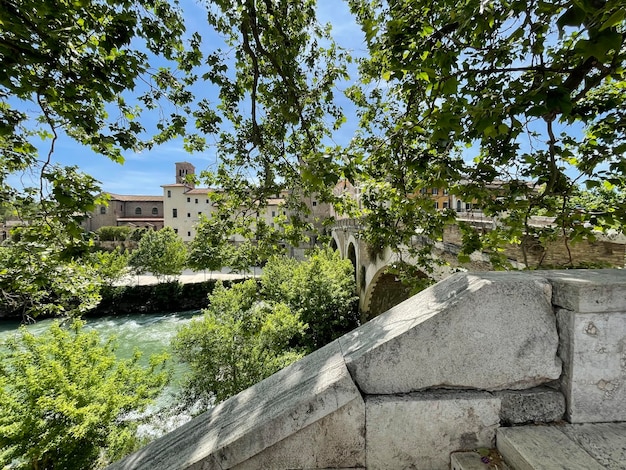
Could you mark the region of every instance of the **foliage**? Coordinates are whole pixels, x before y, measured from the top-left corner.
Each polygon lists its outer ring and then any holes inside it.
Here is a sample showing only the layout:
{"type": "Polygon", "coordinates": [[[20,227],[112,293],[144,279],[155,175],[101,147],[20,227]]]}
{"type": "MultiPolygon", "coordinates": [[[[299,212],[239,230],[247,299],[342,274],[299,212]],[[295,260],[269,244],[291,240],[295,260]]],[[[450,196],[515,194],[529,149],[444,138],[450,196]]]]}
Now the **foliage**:
{"type": "MultiPolygon", "coordinates": [[[[361,185],[370,238],[392,247],[407,243],[417,230],[426,232],[434,241],[441,236],[444,225],[455,221],[454,213],[434,211],[430,197],[421,197],[421,191],[431,188],[447,189],[462,201],[478,202],[486,215],[498,217],[499,227],[486,235],[467,229],[463,257],[475,249],[489,249],[496,265],[505,265],[498,248],[508,242],[518,243],[529,231],[542,238],[542,229],[532,228],[530,216],[539,208],[553,218],[562,235],[575,241],[590,235],[589,215],[575,210],[569,202],[581,183],[592,189],[606,182],[624,189],[626,137],[624,132],[626,88],[623,69],[626,56],[623,0],[595,2],[467,2],[403,0],[395,2],[350,0],[351,7],[362,26],[371,55],[360,62],[363,87],[353,87],[348,94],[360,108],[360,135],[350,150],[350,158],[361,185]]],[[[615,208],[613,221],[625,218],[623,206],[615,208]]],[[[600,222],[594,226],[602,228],[613,225],[607,218],[608,226],[600,222]]],[[[417,253],[427,260],[427,252],[417,253]]]]}
{"type": "Polygon", "coordinates": [[[134,230],[131,226],[104,226],[99,228],[96,232],[97,236],[100,241],[125,241],[129,239],[134,230]]]}
{"type": "Polygon", "coordinates": [[[107,459],[114,460],[131,451],[138,443],[135,433],[138,423],[128,418],[129,413],[142,411],[161,390],[167,379],[165,372],[158,372],[164,359],[153,358],[149,368],[138,365],[139,355],[128,361],[120,361],[115,358],[115,344],[112,338],[103,343],[95,331],[85,331],[82,322],[75,321],[68,330],[55,322],[47,332],[36,337],[23,327],[17,335],[0,346],[0,399],[3,405],[0,409],[0,465],[11,468],[82,469],[93,468],[104,452],[107,459]]]}
{"type": "MultiPolygon", "coordinates": [[[[266,210],[268,198],[285,197],[285,211],[303,216],[309,211],[302,203],[303,197],[316,193],[321,201],[332,200],[332,188],[341,175],[337,161],[327,143],[332,131],[339,128],[346,119],[334,100],[337,83],[347,78],[346,53],[338,48],[330,36],[330,27],[318,24],[315,13],[316,0],[301,0],[296,2],[215,1],[210,3],[208,9],[208,23],[217,33],[225,37],[226,47],[207,53],[207,72],[202,76],[218,88],[221,104],[215,108],[205,101],[196,114],[198,128],[210,133],[221,124],[217,153],[220,162],[216,171],[202,174],[206,184],[224,189],[210,195],[219,213],[235,222],[232,232],[246,236],[246,232],[259,230],[259,214],[266,210]]],[[[295,246],[310,227],[301,216],[277,221],[277,227],[264,227],[262,239],[282,239],[295,246]]]]}
{"type": "Polygon", "coordinates": [[[209,219],[203,216],[196,226],[196,235],[189,245],[189,253],[187,263],[190,268],[197,270],[218,270],[228,265],[229,253],[231,246],[228,241],[228,233],[224,226],[228,223],[216,218],[209,219]]]}
{"type": "Polygon", "coordinates": [[[25,320],[40,315],[49,316],[53,315],[72,316],[79,315],[95,307],[100,300],[99,287],[100,278],[94,267],[80,259],[81,252],[76,252],[76,245],[59,224],[35,223],[16,228],[10,241],[0,248],[0,309],[8,313],[17,313],[25,320]]]}
{"type": "Polygon", "coordinates": [[[604,185],[600,187],[595,187],[590,190],[583,190],[574,194],[570,201],[574,208],[583,211],[587,212],[593,217],[589,220],[595,226],[608,227],[612,226],[619,230],[624,221],[619,219],[619,211],[626,203],[626,189],[618,189],[610,185],[604,185]]]}
{"type": "Polygon", "coordinates": [[[338,252],[330,249],[315,249],[301,262],[285,257],[272,257],[264,267],[261,279],[261,294],[264,299],[276,302],[283,302],[308,325],[305,334],[299,341],[310,351],[317,349],[358,326],[357,302],[354,270],[350,260],[342,260],[338,252]]]}
{"type": "Polygon", "coordinates": [[[226,289],[220,281],[209,298],[210,302],[202,317],[181,328],[172,343],[173,349],[183,363],[189,364],[190,376],[184,387],[187,400],[194,402],[198,400],[205,406],[218,403],[258,382],[301,357],[303,352],[290,346],[292,338],[302,333],[305,326],[297,314],[292,313],[287,305],[277,302],[260,301],[257,292],[257,283],[253,280],[249,280],[226,289]]]}
{"type": "MultiPolygon", "coordinates": [[[[1,270],[0,286],[4,308],[22,307],[25,312],[67,311],[60,290],[69,292],[72,297],[85,297],[85,303],[91,304],[93,288],[84,284],[90,274],[78,266],[77,260],[88,245],[79,224],[85,214],[104,202],[97,181],[73,168],[54,164],[54,153],[60,137],[67,136],[117,162],[123,162],[122,151],[143,149],[183,134],[191,97],[184,88],[195,79],[186,72],[199,63],[198,36],[191,35],[188,49],[183,42],[184,28],[176,2],[145,0],[115,2],[104,0],[58,1],[25,0],[4,2],[0,12],[0,145],[0,200],[3,204],[2,212],[10,214],[29,226],[3,255],[11,260],[1,270]],[[143,119],[145,112],[161,107],[160,119],[143,119]],[[148,63],[156,57],[161,57],[158,70],[148,63]],[[179,78],[172,70],[172,66],[182,71],[179,78]],[[156,128],[144,128],[146,122],[154,123],[156,128]]],[[[81,305],[73,311],[85,311],[81,305]]]]}
{"type": "Polygon", "coordinates": [[[89,258],[85,257],[84,261],[90,261],[93,265],[98,274],[100,280],[100,284],[110,288],[117,282],[123,278],[128,273],[129,253],[121,251],[120,247],[116,247],[113,251],[97,251],[91,254],[89,258]]]}
{"type": "Polygon", "coordinates": [[[129,260],[129,264],[138,274],[148,272],[152,273],[161,282],[170,278],[180,275],[185,266],[187,254],[186,248],[184,243],[171,227],[166,227],[158,231],[148,230],[142,237],[139,242],[137,249],[132,252],[129,260]]]}

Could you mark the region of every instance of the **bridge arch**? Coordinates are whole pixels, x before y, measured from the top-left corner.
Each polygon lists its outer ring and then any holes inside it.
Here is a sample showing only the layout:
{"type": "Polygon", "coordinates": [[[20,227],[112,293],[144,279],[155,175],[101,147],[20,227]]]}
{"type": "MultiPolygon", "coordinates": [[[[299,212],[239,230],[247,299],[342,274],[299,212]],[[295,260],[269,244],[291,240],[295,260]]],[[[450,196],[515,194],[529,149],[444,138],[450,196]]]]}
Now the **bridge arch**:
{"type": "MultiPolygon", "coordinates": [[[[377,316],[402,302],[410,297],[410,287],[402,283],[397,276],[389,271],[390,266],[386,265],[378,270],[372,278],[364,294],[363,301],[362,321],[367,321],[377,316]]],[[[418,271],[417,274],[421,279],[429,277],[422,271],[418,271]]]]}

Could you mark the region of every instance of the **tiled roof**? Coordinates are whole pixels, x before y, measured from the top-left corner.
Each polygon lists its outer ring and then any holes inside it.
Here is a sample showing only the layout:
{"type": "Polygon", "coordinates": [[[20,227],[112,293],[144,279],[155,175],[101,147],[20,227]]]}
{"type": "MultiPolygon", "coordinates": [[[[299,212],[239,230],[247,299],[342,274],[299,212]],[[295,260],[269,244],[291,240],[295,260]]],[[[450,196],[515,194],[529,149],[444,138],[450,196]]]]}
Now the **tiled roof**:
{"type": "Polygon", "coordinates": [[[164,221],[163,217],[157,218],[159,217],[118,217],[116,220],[119,222],[162,222],[164,221]]]}
{"type": "Polygon", "coordinates": [[[111,201],[134,202],[163,202],[163,196],[141,195],[121,195],[112,193],[108,193],[111,201]]]}

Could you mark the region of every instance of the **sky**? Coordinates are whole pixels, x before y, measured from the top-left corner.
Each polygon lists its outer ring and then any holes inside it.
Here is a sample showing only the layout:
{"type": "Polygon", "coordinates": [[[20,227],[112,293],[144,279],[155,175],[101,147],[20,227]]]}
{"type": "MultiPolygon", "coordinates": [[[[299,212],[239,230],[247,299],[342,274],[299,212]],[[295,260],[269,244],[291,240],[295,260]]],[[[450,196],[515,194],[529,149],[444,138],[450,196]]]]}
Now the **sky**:
{"type": "MultiPolygon", "coordinates": [[[[191,154],[184,150],[182,140],[172,141],[140,153],[124,152],[125,164],[117,164],[68,138],[63,136],[57,143],[53,161],[62,165],[76,165],[82,171],[96,178],[104,191],[119,194],[159,195],[163,193],[161,185],[174,183],[175,174],[175,162],[188,161],[195,165],[197,172],[215,167],[215,155],[211,148],[206,152],[191,154]]],[[[318,0],[319,19],[322,24],[329,22],[333,25],[332,35],[339,44],[351,50],[358,56],[366,53],[362,34],[349,10],[346,2],[334,0],[318,0]]],[[[188,33],[196,31],[208,36],[204,8],[194,0],[181,0],[180,4],[183,10],[188,33]]],[[[336,138],[337,143],[348,143],[356,126],[356,116],[352,114],[336,138]]],[[[41,155],[47,154],[47,143],[40,147],[41,155]]],[[[27,177],[22,176],[22,184],[28,184],[27,177]]],[[[344,103],[348,105],[347,98],[344,103]]]]}

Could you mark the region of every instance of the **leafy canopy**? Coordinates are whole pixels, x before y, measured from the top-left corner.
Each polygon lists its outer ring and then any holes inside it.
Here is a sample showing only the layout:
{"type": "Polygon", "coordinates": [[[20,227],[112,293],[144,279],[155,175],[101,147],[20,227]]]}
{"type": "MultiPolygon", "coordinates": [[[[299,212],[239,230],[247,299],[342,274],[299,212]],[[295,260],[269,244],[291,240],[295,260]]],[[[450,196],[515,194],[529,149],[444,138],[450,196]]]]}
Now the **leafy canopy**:
{"type": "Polygon", "coordinates": [[[626,139],[624,61],[626,57],[624,1],[474,2],[403,0],[390,2],[353,0],[349,2],[363,29],[371,55],[360,62],[362,82],[370,88],[354,87],[349,94],[361,110],[361,134],[351,154],[366,194],[363,199],[372,237],[394,247],[393,241],[406,243],[420,226],[435,239],[441,236],[443,225],[454,220],[454,214],[434,211],[430,198],[416,196],[421,189],[443,188],[465,201],[477,203],[486,215],[499,217],[499,229],[485,236],[466,227],[466,253],[483,248],[491,249],[495,258],[502,243],[522,239],[522,233],[532,233],[541,239],[542,231],[530,227],[530,217],[538,210],[553,217],[565,236],[575,239],[624,219],[623,206],[590,226],[578,223],[580,218],[566,203],[583,183],[591,189],[605,182],[624,188],[626,139]]]}
{"type": "Polygon", "coordinates": [[[204,406],[220,402],[269,376],[309,352],[322,346],[357,326],[354,275],[350,261],[340,259],[337,253],[330,250],[316,250],[304,261],[275,256],[268,260],[259,285],[252,279],[225,289],[220,281],[209,298],[209,307],[203,311],[202,317],[181,328],[173,342],[173,348],[179,359],[190,366],[190,375],[184,387],[186,400],[190,402],[200,401],[204,406]]]}
{"type": "Polygon", "coordinates": [[[35,336],[23,327],[15,336],[0,346],[0,461],[3,468],[35,469],[39,468],[56,469],[88,469],[119,458],[134,449],[139,444],[135,435],[138,423],[127,416],[132,412],[141,412],[158,394],[167,381],[167,374],[160,370],[164,358],[152,358],[150,367],[140,366],[138,353],[132,360],[121,361],[116,359],[114,339],[103,341],[95,331],[85,331],[82,322],[75,321],[70,328],[63,328],[56,322],[43,334],[35,336]]]}
{"type": "Polygon", "coordinates": [[[185,245],[181,238],[177,235],[171,227],[166,227],[158,231],[149,230],[144,233],[138,244],[138,247],[130,254],[129,264],[138,273],[150,272],[161,282],[170,278],[180,275],[186,264],[187,256],[187,250],[185,245]]]}
{"type": "Polygon", "coordinates": [[[304,352],[291,346],[292,338],[302,333],[305,327],[297,314],[291,312],[288,306],[282,303],[261,301],[258,296],[256,281],[248,280],[225,289],[220,280],[209,298],[210,304],[200,319],[195,319],[180,329],[172,343],[173,350],[182,362],[186,363],[190,369],[189,378],[183,386],[186,400],[193,403],[199,401],[204,407],[218,403],[251,386],[303,356],[304,352]]]}

